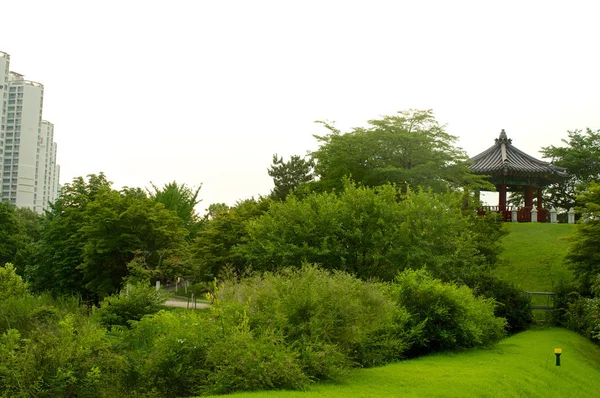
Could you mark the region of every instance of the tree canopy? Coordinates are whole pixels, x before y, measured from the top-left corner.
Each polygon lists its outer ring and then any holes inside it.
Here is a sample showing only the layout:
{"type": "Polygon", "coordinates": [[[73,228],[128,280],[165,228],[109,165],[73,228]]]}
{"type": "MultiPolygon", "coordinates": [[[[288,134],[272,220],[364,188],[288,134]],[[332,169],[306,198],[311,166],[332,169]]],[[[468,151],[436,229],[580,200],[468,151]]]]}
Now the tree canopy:
{"type": "Polygon", "coordinates": [[[410,110],[368,121],[368,127],[355,128],[344,135],[330,123],[320,121],[330,132],[325,136],[314,136],[322,145],[310,155],[316,162],[315,171],[319,179],[315,185],[318,190],[327,191],[342,188],[344,177],[349,176],[356,182],[366,186],[375,186],[391,183],[403,187],[422,187],[429,188],[436,192],[443,192],[453,188],[471,185],[488,186],[484,179],[471,173],[466,164],[467,154],[455,145],[458,138],[447,133],[442,125],[438,123],[431,110],[410,110]]]}
{"type": "Polygon", "coordinates": [[[28,276],[35,290],[48,290],[58,294],[78,293],[87,298],[98,299],[117,291],[122,281],[133,270],[138,273],[144,272],[156,279],[182,272],[180,267],[187,260],[183,243],[187,232],[183,227],[183,221],[174,213],[166,209],[163,204],[148,198],[143,190],[127,188],[120,192],[113,189],[103,173],[88,176],[87,181],[80,176],[63,187],[60,198],[53,204],[44,221],[40,240],[38,261],[28,267],[28,276]]]}
{"type": "Polygon", "coordinates": [[[582,189],[590,182],[600,182],[600,130],[594,131],[588,128],[585,131],[579,130],[568,131],[568,139],[561,140],[567,145],[558,147],[554,146],[543,147],[541,151],[543,157],[551,160],[554,165],[566,168],[570,177],[566,181],[554,184],[548,187],[545,193],[545,201],[553,206],[568,209],[576,205],[577,190],[582,189]]]}
{"type": "Polygon", "coordinates": [[[600,184],[595,182],[591,182],[586,191],[581,194],[577,199],[583,205],[577,209],[584,213],[584,221],[577,226],[577,230],[572,242],[569,252],[566,258],[574,272],[576,278],[579,283],[581,289],[584,294],[591,294],[593,285],[600,282],[600,243],[600,184]]]}
{"type": "Polygon", "coordinates": [[[284,162],[283,157],[279,157],[275,154],[273,157],[273,163],[268,170],[268,174],[273,178],[274,183],[274,187],[271,193],[271,197],[275,200],[283,200],[293,191],[297,188],[314,180],[313,172],[314,162],[312,159],[305,159],[297,155],[293,155],[288,162],[284,162]]]}
{"type": "Polygon", "coordinates": [[[159,203],[163,204],[165,208],[173,212],[183,221],[184,227],[188,230],[190,240],[195,237],[199,228],[200,218],[196,212],[195,208],[201,201],[198,197],[201,187],[201,185],[196,188],[188,187],[185,183],[179,184],[175,181],[164,185],[161,189],[151,183],[153,190],[147,190],[150,198],[159,203]]]}
{"type": "Polygon", "coordinates": [[[376,277],[385,280],[391,280],[398,272],[408,268],[428,268],[434,275],[447,280],[457,280],[474,268],[484,267],[495,260],[496,249],[492,246],[498,244],[481,237],[479,233],[494,236],[491,223],[484,227],[462,213],[462,196],[458,193],[435,194],[421,190],[414,192],[410,190],[403,194],[389,184],[373,188],[359,187],[347,180],[344,189],[337,193],[313,193],[301,199],[291,196],[284,202],[274,202],[265,214],[246,222],[248,237],[238,246],[238,250],[255,271],[274,270],[283,267],[298,267],[304,262],[320,264],[324,268],[342,270],[364,278],[376,277]],[[479,250],[482,246],[489,247],[488,251],[479,250]]]}

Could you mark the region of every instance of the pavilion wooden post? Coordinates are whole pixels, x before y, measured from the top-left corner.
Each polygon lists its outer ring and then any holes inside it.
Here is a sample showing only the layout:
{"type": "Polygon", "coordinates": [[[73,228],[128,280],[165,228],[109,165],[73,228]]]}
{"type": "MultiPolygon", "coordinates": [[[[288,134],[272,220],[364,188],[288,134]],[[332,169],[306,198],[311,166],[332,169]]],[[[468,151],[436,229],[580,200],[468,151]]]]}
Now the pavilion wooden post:
{"type": "Polygon", "coordinates": [[[537,206],[538,210],[541,210],[543,208],[542,197],[542,189],[540,186],[537,190],[537,206]]]}
{"type": "Polygon", "coordinates": [[[530,208],[533,207],[533,199],[534,189],[532,185],[528,185],[525,189],[525,198],[524,196],[525,202],[525,207],[526,207],[530,208]]]}
{"type": "Polygon", "coordinates": [[[506,184],[507,183],[503,182],[500,187],[499,198],[499,210],[503,212],[506,211],[507,193],[507,189],[506,184]]]}

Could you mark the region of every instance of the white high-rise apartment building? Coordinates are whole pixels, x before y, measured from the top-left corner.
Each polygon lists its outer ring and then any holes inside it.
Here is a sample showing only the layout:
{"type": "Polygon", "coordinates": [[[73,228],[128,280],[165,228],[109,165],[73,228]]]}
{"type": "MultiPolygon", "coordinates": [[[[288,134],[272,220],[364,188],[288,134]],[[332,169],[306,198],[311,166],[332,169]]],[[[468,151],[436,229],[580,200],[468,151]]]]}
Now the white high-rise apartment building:
{"type": "Polygon", "coordinates": [[[2,181],[4,158],[4,145],[6,121],[7,115],[8,93],[8,82],[10,58],[9,54],[0,51],[0,181],[2,181]]]}
{"type": "MultiPolygon", "coordinates": [[[[54,127],[52,123],[42,120],[44,89],[42,84],[24,79],[23,75],[8,70],[9,54],[1,53],[6,56],[7,64],[3,72],[7,74],[5,80],[5,90],[0,92],[6,95],[6,103],[2,112],[6,111],[2,119],[4,126],[4,141],[0,143],[0,149],[2,153],[2,160],[0,200],[9,201],[19,207],[27,207],[39,213],[48,208],[49,203],[55,201],[58,195],[58,184],[59,170],[56,164],[56,145],[54,141],[54,127]]],[[[0,78],[4,77],[0,71],[0,78]]]]}

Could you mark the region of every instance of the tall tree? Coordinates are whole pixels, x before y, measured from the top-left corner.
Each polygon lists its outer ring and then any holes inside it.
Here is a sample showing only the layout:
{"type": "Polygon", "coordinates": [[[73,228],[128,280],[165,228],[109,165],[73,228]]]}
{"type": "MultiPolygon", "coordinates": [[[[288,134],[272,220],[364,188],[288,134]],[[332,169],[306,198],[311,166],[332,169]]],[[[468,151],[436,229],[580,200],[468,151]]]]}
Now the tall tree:
{"type": "Polygon", "coordinates": [[[586,190],[576,200],[583,205],[577,209],[585,214],[585,220],[578,225],[566,258],[574,272],[576,278],[579,283],[582,293],[586,295],[591,295],[594,283],[600,282],[600,247],[600,184],[595,182],[591,182],[586,190]]]}
{"type": "Polygon", "coordinates": [[[164,279],[182,274],[186,259],[186,247],[184,239],[187,233],[183,226],[182,220],[162,205],[152,200],[127,191],[121,192],[110,190],[98,195],[86,208],[85,223],[79,231],[85,241],[82,248],[83,260],[79,267],[83,273],[83,280],[90,291],[101,298],[118,291],[124,278],[129,275],[131,266],[137,266],[150,277],[164,279]]]}
{"type": "Polygon", "coordinates": [[[563,139],[564,146],[557,147],[553,146],[543,147],[541,151],[543,157],[551,160],[554,165],[566,168],[570,178],[563,182],[551,185],[545,192],[545,201],[555,207],[566,209],[576,206],[577,189],[582,189],[591,182],[600,182],[600,130],[594,131],[588,128],[585,131],[579,130],[568,131],[568,139],[563,139]]]}
{"type": "Polygon", "coordinates": [[[188,187],[185,183],[179,184],[174,180],[160,188],[151,183],[153,191],[148,190],[150,197],[155,201],[163,204],[165,208],[171,211],[181,218],[185,227],[189,232],[188,238],[193,239],[197,234],[199,227],[200,218],[194,208],[202,201],[198,197],[202,184],[196,188],[188,187]]]}
{"type": "Polygon", "coordinates": [[[0,202],[0,266],[2,266],[6,263],[14,261],[18,251],[21,249],[25,235],[25,229],[19,218],[16,207],[8,202],[0,202]]]}
{"type": "Polygon", "coordinates": [[[270,196],[275,200],[283,200],[295,189],[302,185],[310,182],[314,180],[313,173],[314,161],[311,159],[304,159],[297,155],[293,155],[288,162],[284,162],[283,157],[279,157],[276,153],[273,157],[273,162],[268,170],[268,174],[273,178],[274,186],[270,196]]]}
{"type": "Polygon", "coordinates": [[[246,260],[238,251],[238,246],[248,237],[246,222],[265,213],[273,202],[268,198],[261,198],[258,200],[252,199],[238,202],[235,206],[225,211],[220,211],[215,214],[214,218],[208,221],[205,227],[199,233],[192,246],[197,280],[211,281],[227,268],[231,268],[235,271],[242,272],[247,264],[246,260]]]}
{"type": "Polygon", "coordinates": [[[354,128],[351,132],[343,134],[329,123],[321,122],[331,133],[323,136],[315,136],[322,146],[311,154],[316,163],[315,170],[320,180],[314,185],[321,190],[341,189],[343,177],[350,176],[354,181],[367,186],[375,186],[391,183],[404,187],[417,186],[430,188],[439,193],[452,188],[470,185],[481,187],[489,185],[484,179],[471,173],[466,164],[467,157],[465,151],[453,145],[458,138],[447,133],[442,125],[438,123],[431,110],[411,110],[399,112],[395,115],[387,116],[368,121],[368,127],[354,128]]]}
{"type": "Polygon", "coordinates": [[[102,192],[110,191],[112,183],[106,179],[104,173],[88,175],[87,181],[82,177],[74,178],[72,182],[65,184],[62,188],[60,197],[50,208],[42,225],[38,261],[27,268],[27,278],[34,290],[47,290],[57,294],[66,294],[79,293],[85,298],[90,298],[89,292],[83,281],[83,274],[79,266],[83,261],[83,248],[85,244],[85,240],[80,230],[86,223],[86,207],[102,192]]]}

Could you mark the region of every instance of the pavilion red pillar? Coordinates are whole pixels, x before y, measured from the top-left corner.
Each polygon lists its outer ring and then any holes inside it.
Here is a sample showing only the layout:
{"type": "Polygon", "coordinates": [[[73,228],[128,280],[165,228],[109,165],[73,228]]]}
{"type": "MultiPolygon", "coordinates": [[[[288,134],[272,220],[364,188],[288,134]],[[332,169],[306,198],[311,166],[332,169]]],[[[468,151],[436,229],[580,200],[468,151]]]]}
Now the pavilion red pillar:
{"type": "Polygon", "coordinates": [[[525,194],[524,198],[525,202],[525,207],[533,207],[533,199],[534,189],[532,185],[528,185],[525,189],[525,194]]]}
{"type": "Polygon", "coordinates": [[[542,197],[542,189],[540,186],[537,190],[537,206],[538,210],[541,210],[543,208],[542,197]]]}
{"type": "Polygon", "coordinates": [[[499,210],[501,211],[505,211],[506,209],[507,195],[507,189],[506,184],[504,181],[500,187],[499,198],[499,210]]]}

